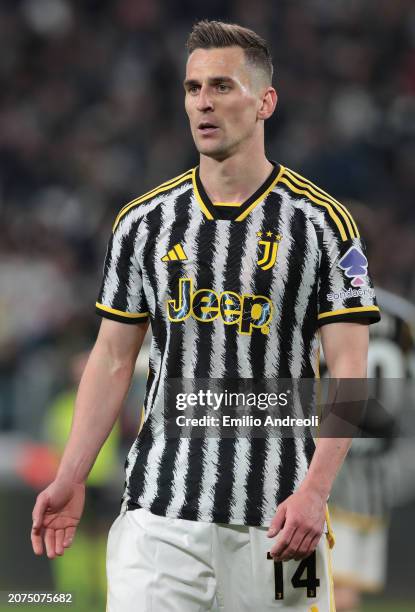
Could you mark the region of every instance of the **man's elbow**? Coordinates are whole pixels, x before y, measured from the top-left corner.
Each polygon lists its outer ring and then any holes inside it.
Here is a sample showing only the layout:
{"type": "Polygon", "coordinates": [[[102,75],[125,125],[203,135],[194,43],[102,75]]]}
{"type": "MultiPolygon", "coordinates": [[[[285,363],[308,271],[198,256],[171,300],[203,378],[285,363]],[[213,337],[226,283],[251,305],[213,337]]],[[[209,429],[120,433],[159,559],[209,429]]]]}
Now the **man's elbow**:
{"type": "Polygon", "coordinates": [[[103,368],[109,378],[115,382],[131,378],[135,367],[136,356],[120,349],[109,342],[101,341],[96,344],[91,355],[92,359],[101,364],[100,370],[103,368]]]}

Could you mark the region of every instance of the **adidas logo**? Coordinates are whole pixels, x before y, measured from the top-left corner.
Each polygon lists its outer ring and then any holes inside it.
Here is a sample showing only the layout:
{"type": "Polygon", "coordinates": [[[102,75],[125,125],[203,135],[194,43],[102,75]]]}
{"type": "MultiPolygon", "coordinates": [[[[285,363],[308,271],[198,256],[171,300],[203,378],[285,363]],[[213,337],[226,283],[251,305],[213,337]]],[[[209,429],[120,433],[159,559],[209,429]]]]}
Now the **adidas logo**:
{"type": "Polygon", "coordinates": [[[175,245],[174,244],[173,248],[168,251],[169,252],[160,259],[164,262],[181,260],[182,261],[187,260],[187,257],[181,245],[179,243],[175,245]]]}

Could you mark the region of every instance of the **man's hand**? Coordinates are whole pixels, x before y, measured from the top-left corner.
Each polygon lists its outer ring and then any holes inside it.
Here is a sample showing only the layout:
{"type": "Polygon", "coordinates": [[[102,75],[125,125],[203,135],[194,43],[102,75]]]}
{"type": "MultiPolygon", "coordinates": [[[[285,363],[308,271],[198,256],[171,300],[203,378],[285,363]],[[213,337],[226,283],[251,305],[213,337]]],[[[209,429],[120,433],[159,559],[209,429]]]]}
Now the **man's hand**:
{"type": "Polygon", "coordinates": [[[276,541],[269,552],[275,561],[287,561],[292,559],[299,560],[308,557],[316,548],[323,532],[325,520],[326,499],[319,493],[313,490],[301,488],[281,503],[278,507],[267,534],[270,538],[276,536],[276,541]]]}
{"type": "Polygon", "coordinates": [[[47,556],[51,559],[63,555],[65,549],[71,545],[73,539],[83,511],[85,499],[85,485],[78,483],[59,480],[55,480],[43,491],[38,496],[32,513],[33,523],[31,538],[33,550],[36,555],[42,555],[44,551],[43,539],[45,543],[47,556]]]}

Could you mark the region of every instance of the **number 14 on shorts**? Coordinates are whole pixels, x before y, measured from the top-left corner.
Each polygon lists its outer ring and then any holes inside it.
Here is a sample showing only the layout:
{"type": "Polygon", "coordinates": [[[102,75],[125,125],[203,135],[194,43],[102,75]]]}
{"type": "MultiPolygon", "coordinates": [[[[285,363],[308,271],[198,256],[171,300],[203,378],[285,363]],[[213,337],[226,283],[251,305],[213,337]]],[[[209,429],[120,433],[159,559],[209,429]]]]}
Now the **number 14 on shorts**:
{"type": "MultiPolygon", "coordinates": [[[[316,552],[314,551],[311,555],[301,561],[291,579],[292,588],[305,588],[307,591],[307,598],[315,598],[317,589],[320,585],[320,581],[316,576],[316,552]]],[[[283,567],[282,562],[274,561],[275,596],[275,600],[284,600],[284,588],[283,567]]],[[[267,558],[272,560],[272,557],[268,551],[267,558]]]]}

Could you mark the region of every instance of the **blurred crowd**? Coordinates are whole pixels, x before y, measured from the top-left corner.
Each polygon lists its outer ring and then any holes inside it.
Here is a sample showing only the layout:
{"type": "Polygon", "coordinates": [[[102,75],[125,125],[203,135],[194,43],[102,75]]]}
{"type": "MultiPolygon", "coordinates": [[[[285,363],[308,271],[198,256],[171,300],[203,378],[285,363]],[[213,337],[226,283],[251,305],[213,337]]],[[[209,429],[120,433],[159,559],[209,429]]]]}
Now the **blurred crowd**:
{"type": "Polygon", "coordinates": [[[267,125],[268,156],[299,171],[350,206],[363,228],[369,247],[375,283],[415,301],[415,208],[415,6],[412,0],[310,0],[304,3],[291,0],[176,0],[2,0],[0,7],[0,209],[3,220],[0,229],[0,429],[20,426],[35,431],[46,400],[65,385],[70,356],[91,346],[98,324],[94,309],[111,222],[120,207],[134,197],[198,163],[183,108],[183,76],[186,57],[185,40],[193,22],[203,17],[239,22],[262,34],[271,44],[275,66],[275,85],[280,97],[276,114],[267,125]]]}

